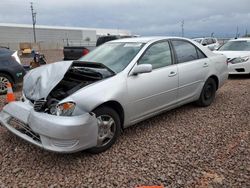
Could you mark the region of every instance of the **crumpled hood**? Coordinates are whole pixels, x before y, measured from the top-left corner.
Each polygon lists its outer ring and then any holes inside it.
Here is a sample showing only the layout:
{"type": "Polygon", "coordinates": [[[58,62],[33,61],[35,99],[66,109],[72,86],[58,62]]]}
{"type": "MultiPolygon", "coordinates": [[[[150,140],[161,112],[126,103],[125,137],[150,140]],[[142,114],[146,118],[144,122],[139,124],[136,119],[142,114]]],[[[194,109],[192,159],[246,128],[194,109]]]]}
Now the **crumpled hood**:
{"type": "Polygon", "coordinates": [[[71,65],[72,65],[73,61],[61,61],[63,62],[59,62],[41,66],[30,71],[25,75],[23,85],[23,91],[26,98],[33,100],[37,100],[42,98],[46,98],[51,91],[63,78],[65,74],[71,65]]]}
{"type": "Polygon", "coordinates": [[[221,54],[225,55],[226,57],[232,59],[232,58],[241,57],[250,56],[250,52],[248,51],[214,51],[214,53],[221,54]]]}

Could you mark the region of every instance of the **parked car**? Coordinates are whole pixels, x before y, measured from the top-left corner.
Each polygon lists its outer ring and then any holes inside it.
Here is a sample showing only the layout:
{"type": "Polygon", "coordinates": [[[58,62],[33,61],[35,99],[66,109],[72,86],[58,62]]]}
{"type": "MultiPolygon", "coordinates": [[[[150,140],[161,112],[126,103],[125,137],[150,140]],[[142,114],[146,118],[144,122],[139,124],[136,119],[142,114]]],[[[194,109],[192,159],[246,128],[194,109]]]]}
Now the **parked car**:
{"type": "Polygon", "coordinates": [[[97,47],[93,46],[87,46],[89,47],[81,46],[65,46],[63,49],[64,60],[76,60],[87,54],[91,51],[97,47]]]}
{"type": "Polygon", "coordinates": [[[129,36],[123,36],[113,35],[109,35],[107,36],[101,36],[97,39],[96,46],[87,46],[89,47],[83,46],[65,46],[63,50],[64,58],[64,60],[76,60],[87,54],[91,51],[95,49],[97,47],[109,41],[115,40],[117,39],[131,37],[129,36]]]}
{"type": "Polygon", "coordinates": [[[25,75],[22,101],[13,102],[5,106],[0,114],[0,121],[8,130],[29,142],[44,149],[57,152],[74,152],[86,149],[93,153],[103,152],[113,145],[123,129],[136,123],[163,112],[194,101],[200,106],[209,106],[215,98],[216,90],[222,86],[229,76],[225,55],[215,54],[206,48],[188,39],[167,37],[147,37],[145,38],[134,38],[115,40],[104,44],[77,61],[67,61],[50,64],[32,70],[25,75]]]}
{"type": "Polygon", "coordinates": [[[204,46],[208,47],[209,49],[213,51],[214,50],[218,49],[220,46],[220,45],[217,39],[215,38],[210,37],[206,37],[204,38],[194,38],[193,40],[203,45],[204,46]]]}
{"type": "Polygon", "coordinates": [[[217,51],[215,53],[223,54],[224,55],[228,58],[228,62],[229,74],[250,74],[250,38],[239,38],[237,39],[233,39],[229,41],[225,44],[217,51]]]}
{"type": "Polygon", "coordinates": [[[24,68],[22,67],[21,62],[18,56],[17,51],[13,51],[9,49],[5,48],[0,48],[0,94],[5,94],[7,91],[7,83],[9,82],[13,85],[15,85],[23,81],[23,77],[25,74],[24,68]]]}

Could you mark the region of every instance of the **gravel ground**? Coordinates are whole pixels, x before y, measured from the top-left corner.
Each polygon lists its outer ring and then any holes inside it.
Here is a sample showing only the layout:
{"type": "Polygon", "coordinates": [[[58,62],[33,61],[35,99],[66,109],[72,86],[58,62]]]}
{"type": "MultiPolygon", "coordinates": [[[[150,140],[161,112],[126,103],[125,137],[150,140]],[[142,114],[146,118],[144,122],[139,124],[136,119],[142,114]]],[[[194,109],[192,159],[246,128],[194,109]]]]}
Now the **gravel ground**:
{"type": "MultiPolygon", "coordinates": [[[[217,93],[216,99],[210,107],[200,108],[190,104],[179,108],[142,122],[130,128],[126,129],[117,142],[112,148],[102,154],[94,155],[83,152],[72,154],[57,154],[48,152],[29,144],[10,133],[4,128],[0,126],[0,187],[96,187],[134,187],[138,185],[162,185],[169,187],[250,187],[250,86],[250,77],[238,76],[230,79],[217,93]]],[[[17,88],[16,95],[20,95],[21,88],[17,88]]],[[[1,96],[0,106],[3,106],[3,96],[1,96]]]]}

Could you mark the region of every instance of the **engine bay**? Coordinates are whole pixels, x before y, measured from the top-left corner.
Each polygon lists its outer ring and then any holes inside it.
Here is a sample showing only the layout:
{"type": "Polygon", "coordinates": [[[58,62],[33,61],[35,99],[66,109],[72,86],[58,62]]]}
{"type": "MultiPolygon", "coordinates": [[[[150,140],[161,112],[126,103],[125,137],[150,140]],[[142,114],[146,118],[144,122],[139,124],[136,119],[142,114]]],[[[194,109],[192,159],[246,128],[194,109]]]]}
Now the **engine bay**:
{"type": "Polygon", "coordinates": [[[42,99],[35,101],[34,102],[34,109],[41,112],[41,111],[53,114],[54,109],[61,100],[69,96],[84,87],[93,83],[112,76],[114,75],[112,72],[106,69],[103,69],[103,67],[99,67],[95,64],[88,63],[76,62],[72,64],[72,65],[65,74],[63,78],[52,90],[49,94],[46,99],[42,99]]]}

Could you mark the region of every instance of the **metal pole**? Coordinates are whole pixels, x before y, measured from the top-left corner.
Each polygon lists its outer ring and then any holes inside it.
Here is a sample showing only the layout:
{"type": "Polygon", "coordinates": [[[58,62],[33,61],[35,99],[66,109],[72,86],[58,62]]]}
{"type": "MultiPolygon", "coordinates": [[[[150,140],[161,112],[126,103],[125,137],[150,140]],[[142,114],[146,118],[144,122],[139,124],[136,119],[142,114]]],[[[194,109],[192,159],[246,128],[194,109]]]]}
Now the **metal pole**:
{"type": "Polygon", "coordinates": [[[184,20],[182,20],[181,23],[181,25],[182,37],[184,37],[184,20]]]}
{"type": "Polygon", "coordinates": [[[238,38],[239,36],[239,29],[237,25],[236,33],[236,37],[234,38],[238,38]]]}
{"type": "Polygon", "coordinates": [[[34,12],[33,7],[33,2],[30,2],[31,6],[32,19],[33,27],[34,42],[35,44],[36,42],[36,34],[35,30],[36,18],[36,12],[34,12]]]}

